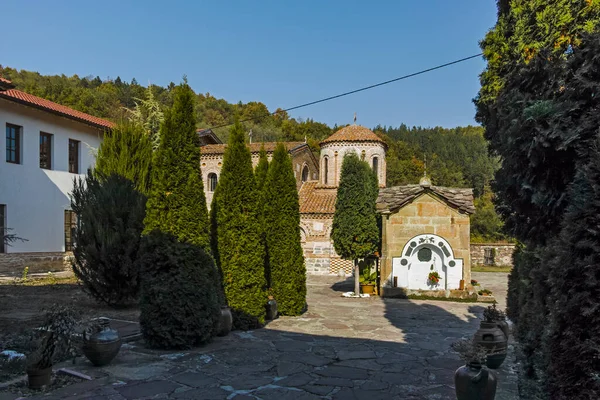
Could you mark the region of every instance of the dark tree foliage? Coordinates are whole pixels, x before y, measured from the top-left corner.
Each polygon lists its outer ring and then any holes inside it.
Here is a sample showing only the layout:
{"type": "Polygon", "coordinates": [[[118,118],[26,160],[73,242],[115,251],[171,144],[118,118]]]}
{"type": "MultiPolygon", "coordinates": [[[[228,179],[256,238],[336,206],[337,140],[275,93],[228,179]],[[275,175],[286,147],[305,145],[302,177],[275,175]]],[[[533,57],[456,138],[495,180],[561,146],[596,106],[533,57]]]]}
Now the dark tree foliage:
{"type": "Polygon", "coordinates": [[[260,225],[259,195],[252,167],[250,152],[244,141],[244,129],[237,121],[231,129],[229,142],[225,151],[219,184],[214,195],[211,213],[213,230],[212,245],[216,248],[223,281],[224,290],[228,305],[232,310],[235,328],[245,330],[255,328],[264,324],[266,311],[265,307],[267,300],[265,289],[264,263],[265,251],[261,243],[261,236],[263,229],[260,225]]]}
{"type": "Polygon", "coordinates": [[[86,292],[99,301],[115,307],[128,305],[137,302],[140,282],[139,247],[145,212],[146,197],[135,189],[133,182],[115,173],[105,178],[102,174],[88,171],[87,178],[76,180],[72,194],[71,208],[77,214],[78,222],[73,239],[75,244],[73,251],[74,255],[73,269],[75,274],[81,281],[86,292]]]}
{"type": "Polygon", "coordinates": [[[471,242],[496,242],[506,240],[508,239],[506,235],[502,233],[504,224],[500,217],[496,212],[493,202],[493,194],[489,187],[486,187],[482,196],[476,199],[474,203],[476,211],[471,217],[471,223],[470,227],[471,231],[471,242]]]}
{"type": "Polygon", "coordinates": [[[152,187],[147,204],[145,224],[145,233],[157,229],[163,232],[172,234],[182,241],[210,250],[208,213],[200,166],[200,150],[196,128],[193,92],[185,82],[175,89],[173,108],[165,112],[165,119],[160,131],[160,144],[154,156],[152,171],[152,187]]]}
{"type": "Polygon", "coordinates": [[[216,334],[220,315],[220,307],[218,299],[218,276],[212,257],[200,246],[189,243],[183,243],[171,234],[154,231],[143,237],[141,262],[143,277],[140,304],[140,328],[145,341],[150,347],[169,349],[183,349],[207,342],[216,334]]]}
{"type": "Polygon", "coordinates": [[[589,155],[587,164],[579,167],[574,182],[570,189],[570,204],[567,210],[561,233],[555,244],[558,255],[553,258],[549,278],[551,290],[552,306],[550,310],[551,330],[546,346],[549,357],[548,382],[550,399],[573,399],[577,398],[594,399],[600,398],[600,382],[598,378],[600,371],[600,179],[600,140],[597,140],[589,155]]]}
{"type": "Polygon", "coordinates": [[[142,127],[125,120],[118,124],[115,128],[105,134],[102,142],[98,150],[95,168],[96,171],[104,176],[108,176],[112,174],[117,174],[126,178],[135,183],[137,189],[141,192],[147,194],[150,189],[150,181],[152,157],[152,143],[142,127]]]}
{"type": "Polygon", "coordinates": [[[378,250],[379,240],[379,230],[375,206],[379,190],[376,176],[366,162],[360,160],[356,153],[352,152],[344,156],[338,190],[331,235],[335,250],[343,259],[355,261],[355,293],[359,293],[358,282],[358,260],[374,254],[378,250]]]}
{"type": "Polygon", "coordinates": [[[260,150],[259,157],[259,161],[254,171],[258,192],[261,193],[266,180],[269,167],[269,163],[266,152],[263,144],[260,150]]]}
{"type": "Polygon", "coordinates": [[[291,159],[284,145],[280,142],[274,151],[273,158],[269,166],[267,179],[264,185],[264,226],[266,230],[266,242],[268,250],[270,286],[273,295],[278,305],[278,311],[283,315],[298,315],[302,313],[306,304],[306,272],[299,228],[300,221],[298,193],[291,159]]]}
{"type": "Polygon", "coordinates": [[[257,188],[259,199],[259,205],[258,203],[260,226],[262,227],[261,238],[261,243],[265,250],[264,264],[265,278],[267,284],[270,288],[271,279],[270,275],[269,256],[266,238],[268,228],[265,222],[265,208],[266,200],[264,186],[266,181],[269,168],[269,163],[267,154],[262,144],[259,155],[259,161],[254,171],[257,188]]]}

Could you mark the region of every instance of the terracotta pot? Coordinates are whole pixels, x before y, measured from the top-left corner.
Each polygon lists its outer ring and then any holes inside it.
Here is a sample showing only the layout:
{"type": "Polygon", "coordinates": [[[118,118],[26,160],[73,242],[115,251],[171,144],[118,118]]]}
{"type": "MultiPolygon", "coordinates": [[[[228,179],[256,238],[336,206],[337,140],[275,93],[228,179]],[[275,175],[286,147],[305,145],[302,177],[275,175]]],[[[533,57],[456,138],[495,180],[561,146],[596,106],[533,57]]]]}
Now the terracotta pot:
{"type": "Polygon", "coordinates": [[[115,358],[119,351],[122,343],[119,333],[115,330],[110,328],[110,320],[107,318],[99,318],[99,331],[88,336],[88,332],[84,331],[83,336],[83,354],[96,366],[103,366],[108,364],[115,358]]]}
{"type": "Polygon", "coordinates": [[[48,385],[51,383],[52,367],[49,367],[44,369],[27,369],[28,381],[28,387],[34,389],[38,389],[48,385]]]}
{"type": "Polygon", "coordinates": [[[454,377],[457,400],[493,400],[495,396],[497,384],[497,380],[494,373],[485,367],[478,363],[471,363],[457,369],[454,377]]]}
{"type": "Polygon", "coordinates": [[[498,326],[497,321],[489,322],[481,321],[479,330],[474,334],[474,343],[481,346],[487,350],[487,360],[486,364],[488,368],[497,369],[502,364],[507,354],[507,338],[502,330],[498,326]]]}
{"type": "Polygon", "coordinates": [[[266,319],[269,320],[273,320],[277,318],[278,316],[278,311],[277,304],[276,300],[271,297],[273,296],[270,296],[266,307],[266,319]]]}
{"type": "Polygon", "coordinates": [[[360,287],[362,293],[365,294],[374,294],[375,292],[375,285],[373,284],[361,284],[360,287]]]}
{"type": "Polygon", "coordinates": [[[508,340],[509,336],[509,326],[506,320],[498,320],[500,321],[495,321],[497,322],[497,326],[502,330],[508,340]]]}
{"type": "Polygon", "coordinates": [[[233,320],[231,311],[228,306],[221,306],[221,314],[219,322],[218,336],[224,336],[228,335],[232,328],[232,324],[233,320]]]}

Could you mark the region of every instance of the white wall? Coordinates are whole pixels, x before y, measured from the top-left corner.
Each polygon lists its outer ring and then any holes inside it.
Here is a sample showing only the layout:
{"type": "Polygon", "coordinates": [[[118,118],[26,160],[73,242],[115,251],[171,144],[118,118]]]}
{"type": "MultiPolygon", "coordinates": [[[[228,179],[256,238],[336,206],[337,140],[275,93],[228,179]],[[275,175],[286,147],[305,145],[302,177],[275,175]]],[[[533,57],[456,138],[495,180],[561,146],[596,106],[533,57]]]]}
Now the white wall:
{"type": "Polygon", "coordinates": [[[70,200],[69,195],[73,187],[73,179],[79,176],[83,177],[89,167],[96,163],[89,147],[97,149],[101,142],[102,132],[87,125],[45,112],[0,99],[0,204],[6,205],[6,225],[18,236],[28,240],[24,242],[17,242],[6,248],[7,252],[57,252],[64,251],[64,210],[70,209],[70,200]],[[21,151],[21,164],[6,163],[6,123],[22,126],[21,151]],[[40,131],[53,134],[52,151],[52,170],[40,169],[39,164],[39,137],[40,131]],[[68,139],[80,140],[79,157],[79,175],[68,172],[68,139]]]}

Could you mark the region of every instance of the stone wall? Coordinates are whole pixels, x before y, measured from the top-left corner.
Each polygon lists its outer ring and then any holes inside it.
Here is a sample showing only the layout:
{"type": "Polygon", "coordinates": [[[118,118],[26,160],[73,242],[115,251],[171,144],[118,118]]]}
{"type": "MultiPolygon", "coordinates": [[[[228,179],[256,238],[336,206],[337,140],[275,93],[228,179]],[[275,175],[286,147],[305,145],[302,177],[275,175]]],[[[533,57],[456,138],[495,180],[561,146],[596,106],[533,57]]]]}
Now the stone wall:
{"type": "Polygon", "coordinates": [[[353,262],[341,259],[335,251],[330,236],[332,221],[332,215],[324,214],[315,214],[313,215],[301,215],[301,222],[300,226],[302,245],[304,253],[306,270],[308,275],[338,275],[341,269],[347,275],[352,273],[353,262]]]}
{"type": "Polygon", "coordinates": [[[62,271],[70,269],[71,266],[72,252],[43,252],[38,253],[0,253],[0,276],[11,276],[20,277],[25,267],[28,267],[28,273],[38,273],[62,271]]]}
{"type": "Polygon", "coordinates": [[[395,213],[388,215],[383,215],[383,243],[381,265],[381,274],[382,286],[386,285],[388,277],[392,275],[392,258],[401,256],[403,248],[410,239],[421,234],[434,234],[442,237],[449,243],[453,250],[455,258],[463,260],[463,279],[469,283],[471,278],[470,241],[470,219],[468,214],[464,214],[449,206],[442,200],[430,194],[424,194],[416,199],[411,203],[403,207],[395,213]]]}
{"type": "Polygon", "coordinates": [[[485,264],[484,260],[486,249],[494,249],[495,254],[494,257],[494,265],[511,266],[513,265],[512,256],[515,249],[515,244],[497,243],[477,243],[475,244],[471,243],[470,247],[471,261],[472,265],[483,265],[485,264]]]}

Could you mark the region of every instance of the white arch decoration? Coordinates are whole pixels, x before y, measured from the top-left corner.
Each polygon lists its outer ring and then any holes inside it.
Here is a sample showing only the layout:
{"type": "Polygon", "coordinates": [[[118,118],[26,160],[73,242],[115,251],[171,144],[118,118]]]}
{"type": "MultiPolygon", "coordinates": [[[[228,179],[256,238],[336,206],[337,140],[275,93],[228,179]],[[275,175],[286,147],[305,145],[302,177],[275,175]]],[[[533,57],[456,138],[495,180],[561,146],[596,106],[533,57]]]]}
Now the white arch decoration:
{"type": "Polygon", "coordinates": [[[451,290],[460,288],[460,282],[463,278],[463,260],[455,258],[453,250],[449,243],[442,237],[432,234],[422,234],[414,237],[407,242],[403,248],[401,256],[392,258],[392,273],[388,278],[388,285],[400,287],[412,290],[451,290]],[[429,272],[438,272],[441,278],[439,284],[433,284],[428,280],[429,272]]]}

